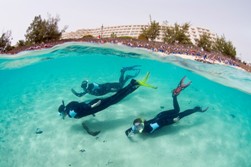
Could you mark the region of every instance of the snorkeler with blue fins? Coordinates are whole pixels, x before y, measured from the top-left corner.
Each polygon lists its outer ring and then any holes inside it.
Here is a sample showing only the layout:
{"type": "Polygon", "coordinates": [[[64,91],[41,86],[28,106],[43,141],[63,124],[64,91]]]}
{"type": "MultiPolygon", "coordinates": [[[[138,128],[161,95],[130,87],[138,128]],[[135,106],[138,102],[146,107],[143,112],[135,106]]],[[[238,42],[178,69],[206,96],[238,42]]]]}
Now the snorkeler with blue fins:
{"type": "Polygon", "coordinates": [[[96,116],[94,114],[103,110],[114,104],[118,103],[128,95],[133,92],[141,86],[151,87],[149,88],[157,89],[157,87],[155,87],[147,83],[146,83],[149,77],[150,73],[147,73],[146,77],[141,81],[138,81],[134,79],[131,79],[131,82],[125,87],[119,90],[113,95],[109,97],[103,98],[97,98],[89,101],[81,102],[73,101],[66,105],[65,105],[63,100],[62,103],[59,107],[58,110],[63,119],[68,115],[70,118],[74,118],[77,119],[90,115],[96,116]]]}
{"type": "Polygon", "coordinates": [[[181,119],[196,112],[204,112],[209,108],[202,109],[201,107],[197,106],[192,109],[189,109],[182,112],[180,112],[180,108],[177,100],[177,96],[179,95],[181,91],[188,87],[191,83],[191,81],[186,84],[184,84],[185,77],[183,77],[177,87],[177,88],[172,91],[173,103],[173,105],[174,109],[163,111],[161,112],[153,118],[149,120],[145,120],[140,118],[135,119],[133,122],[133,126],[125,131],[125,134],[129,137],[130,137],[134,134],[143,133],[152,133],[161,128],[165,126],[173,124],[177,122],[181,119]]]}
{"type": "Polygon", "coordinates": [[[123,88],[126,82],[130,79],[135,77],[139,74],[140,70],[140,69],[137,68],[141,66],[139,65],[133,65],[135,66],[123,67],[120,71],[120,75],[119,82],[115,82],[99,84],[97,83],[92,83],[87,80],[84,80],[81,85],[81,87],[83,90],[84,91],[79,93],[72,89],[71,88],[72,93],[77,96],[80,97],[81,97],[88,93],[88,94],[97,96],[101,96],[111,92],[116,92],[123,88]],[[136,71],[134,75],[126,75],[125,77],[125,72],[128,71],[133,71],[131,70],[136,71]]]}

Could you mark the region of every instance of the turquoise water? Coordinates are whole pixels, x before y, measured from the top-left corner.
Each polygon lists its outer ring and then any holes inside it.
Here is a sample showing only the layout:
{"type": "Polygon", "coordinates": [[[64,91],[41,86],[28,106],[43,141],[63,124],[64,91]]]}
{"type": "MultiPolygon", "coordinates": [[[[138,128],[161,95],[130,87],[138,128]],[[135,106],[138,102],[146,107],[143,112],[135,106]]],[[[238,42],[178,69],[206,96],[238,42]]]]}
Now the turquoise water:
{"type": "Polygon", "coordinates": [[[1,90],[0,99],[0,166],[126,166],[136,166],[140,165],[149,166],[185,166],[189,163],[193,166],[251,166],[250,154],[251,150],[251,111],[250,107],[251,97],[251,74],[235,68],[221,65],[209,65],[172,56],[162,57],[157,54],[144,50],[109,44],[101,45],[85,43],[67,43],[50,49],[31,52],[24,52],[14,57],[1,56],[0,61],[0,86],[1,90]],[[67,102],[88,100],[96,97],[89,95],[80,98],[73,95],[69,89],[73,88],[81,92],[80,83],[85,79],[99,83],[118,81],[121,67],[141,64],[141,71],[137,79],[143,78],[147,72],[151,72],[149,83],[158,86],[157,90],[141,87],[119,103],[99,113],[95,117],[89,116],[79,120],[69,119],[61,120],[57,113],[57,109],[63,99],[67,102]],[[139,116],[149,120],[162,110],[172,108],[171,93],[183,76],[187,76],[187,81],[192,81],[192,85],[179,95],[179,100],[181,111],[199,105],[203,107],[209,106],[209,110],[205,113],[197,113],[183,119],[176,124],[164,128],[154,134],[134,136],[131,141],[124,135],[124,131],[131,126],[132,121],[139,116]],[[81,125],[83,121],[92,129],[101,130],[100,134],[96,137],[90,136],[83,130],[81,125]],[[43,130],[42,134],[35,134],[37,128],[43,130]]]}

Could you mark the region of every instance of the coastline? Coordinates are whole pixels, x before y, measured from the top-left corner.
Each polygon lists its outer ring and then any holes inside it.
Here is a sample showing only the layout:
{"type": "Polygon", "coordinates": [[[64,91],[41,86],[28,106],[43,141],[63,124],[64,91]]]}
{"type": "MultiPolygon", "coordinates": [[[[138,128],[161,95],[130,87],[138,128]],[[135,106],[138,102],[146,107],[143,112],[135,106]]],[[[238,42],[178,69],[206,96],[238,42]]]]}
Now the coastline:
{"type": "Polygon", "coordinates": [[[87,42],[101,44],[108,43],[121,45],[125,45],[130,47],[143,48],[152,51],[156,53],[162,57],[169,55],[177,56],[182,58],[209,64],[213,64],[226,65],[242,70],[249,72],[251,72],[251,66],[250,66],[239,61],[233,60],[217,53],[210,53],[202,51],[200,49],[193,46],[178,45],[174,45],[166,44],[162,42],[141,41],[134,39],[122,39],[118,38],[114,39],[114,38],[103,39],[85,38],[80,39],[68,39],[56,41],[44,44],[30,46],[26,46],[17,48],[5,53],[0,53],[0,57],[7,58],[11,57],[12,58],[19,57],[15,54],[20,54],[25,53],[31,51],[35,51],[47,49],[69,42],[87,42]]]}

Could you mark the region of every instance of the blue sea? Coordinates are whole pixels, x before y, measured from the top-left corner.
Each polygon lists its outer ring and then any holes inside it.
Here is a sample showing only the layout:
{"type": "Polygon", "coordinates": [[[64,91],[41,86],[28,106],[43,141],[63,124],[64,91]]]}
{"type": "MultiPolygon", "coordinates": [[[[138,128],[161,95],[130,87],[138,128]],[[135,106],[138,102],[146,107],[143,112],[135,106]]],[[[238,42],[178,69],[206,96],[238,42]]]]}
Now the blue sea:
{"type": "MultiPolygon", "coordinates": [[[[105,166],[116,167],[140,166],[149,167],[183,166],[204,167],[251,167],[251,74],[245,71],[229,66],[213,64],[205,64],[171,55],[164,56],[141,48],[133,48],[121,45],[110,44],[74,43],[61,44],[49,49],[22,52],[16,55],[1,55],[0,60],[0,85],[1,91],[0,100],[0,167],[39,167],[50,166],[59,167],[66,166],[79,167],[86,166],[101,167],[105,166]],[[79,98],[71,93],[72,88],[79,92],[81,91],[81,81],[86,80],[97,83],[118,82],[121,68],[133,65],[140,65],[140,73],[135,79],[142,80],[148,71],[150,74],[149,83],[158,87],[156,90],[145,87],[141,87],[120,102],[98,113],[94,116],[89,116],[79,119],[67,118],[63,120],[58,114],[57,110],[63,99],[67,103],[74,101],[84,101],[97,98],[89,94],[79,98]],[[195,113],[182,119],[177,123],[163,128],[152,134],[143,134],[135,135],[128,139],[124,132],[131,126],[134,119],[140,117],[146,119],[151,119],[161,111],[173,108],[171,91],[177,86],[183,76],[187,76],[185,82],[193,81],[191,85],[178,96],[181,111],[198,106],[210,108],[204,113],[195,113]],[[96,137],[87,134],[82,125],[82,121],[92,130],[101,130],[100,134],[96,137]]],[[[109,92],[105,97],[114,94],[109,92]]]]}

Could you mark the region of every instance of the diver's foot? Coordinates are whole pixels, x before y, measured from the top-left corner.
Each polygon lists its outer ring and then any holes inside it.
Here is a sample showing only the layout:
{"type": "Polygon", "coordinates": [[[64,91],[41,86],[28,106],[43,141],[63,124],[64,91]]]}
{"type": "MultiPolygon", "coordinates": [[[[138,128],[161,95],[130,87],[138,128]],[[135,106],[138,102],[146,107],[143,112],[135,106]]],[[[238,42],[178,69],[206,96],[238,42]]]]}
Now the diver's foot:
{"type": "Polygon", "coordinates": [[[204,108],[206,109],[202,109],[202,107],[200,112],[204,112],[208,110],[210,108],[208,107],[204,108]]]}
{"type": "Polygon", "coordinates": [[[140,71],[140,69],[136,69],[138,70],[134,70],[136,71],[134,75],[126,75],[125,79],[126,81],[132,78],[133,78],[137,77],[140,71]]]}
{"type": "Polygon", "coordinates": [[[197,111],[201,111],[202,110],[200,106],[197,106],[193,108],[195,109],[193,110],[197,111]]]}
{"type": "Polygon", "coordinates": [[[132,79],[130,83],[131,84],[133,88],[137,88],[141,85],[140,84],[137,80],[133,79],[132,79]]]}
{"type": "Polygon", "coordinates": [[[184,81],[186,77],[183,77],[180,82],[177,88],[172,91],[173,95],[174,96],[178,96],[182,90],[183,90],[189,86],[191,86],[189,85],[193,82],[191,81],[186,84],[184,84],[184,81]]]}
{"type": "Polygon", "coordinates": [[[142,66],[140,65],[135,65],[133,66],[123,67],[121,70],[121,72],[124,72],[130,70],[140,70],[135,68],[142,66]]]}
{"type": "Polygon", "coordinates": [[[209,107],[207,107],[204,109],[200,108],[202,107],[197,106],[195,108],[194,106],[194,110],[198,111],[199,112],[203,112],[207,111],[209,107]]]}
{"type": "Polygon", "coordinates": [[[189,86],[192,82],[191,80],[190,82],[189,82],[186,84],[185,85],[184,83],[180,86],[184,89],[189,86]]]}
{"type": "Polygon", "coordinates": [[[182,87],[178,86],[177,88],[172,91],[172,95],[174,96],[178,96],[183,89],[182,87]]]}

